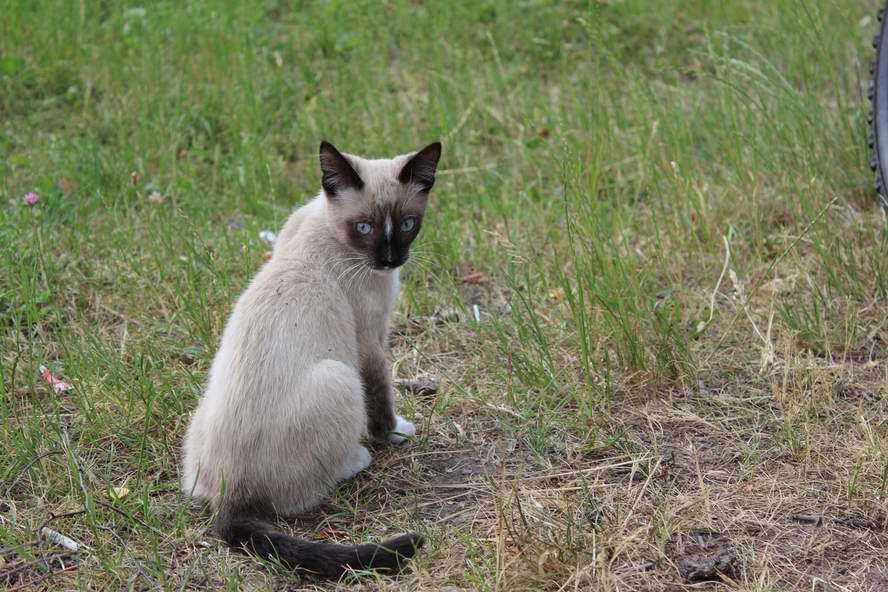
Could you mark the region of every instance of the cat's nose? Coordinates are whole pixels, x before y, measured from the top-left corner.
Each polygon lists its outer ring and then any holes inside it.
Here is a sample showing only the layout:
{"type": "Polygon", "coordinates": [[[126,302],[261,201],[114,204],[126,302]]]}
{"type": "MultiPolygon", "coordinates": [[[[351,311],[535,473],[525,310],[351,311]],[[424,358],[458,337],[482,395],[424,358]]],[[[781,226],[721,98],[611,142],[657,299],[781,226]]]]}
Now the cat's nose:
{"type": "Polygon", "coordinates": [[[393,269],[400,266],[403,262],[402,260],[391,257],[380,257],[377,262],[377,267],[381,269],[393,269]]]}

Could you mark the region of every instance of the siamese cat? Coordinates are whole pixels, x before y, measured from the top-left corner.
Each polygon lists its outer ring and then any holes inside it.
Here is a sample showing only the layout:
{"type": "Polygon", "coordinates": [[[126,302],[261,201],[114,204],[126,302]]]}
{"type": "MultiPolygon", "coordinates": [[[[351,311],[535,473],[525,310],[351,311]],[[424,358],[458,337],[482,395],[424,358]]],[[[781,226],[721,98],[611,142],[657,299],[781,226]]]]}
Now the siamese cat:
{"type": "Polygon", "coordinates": [[[291,216],[282,229],[270,259],[239,298],[228,321],[210,371],[207,388],[190,422],[184,445],[183,490],[216,511],[215,532],[232,547],[243,548],[264,558],[275,557],[287,566],[334,578],[351,568],[395,571],[425,543],[422,536],[410,532],[376,544],[345,545],[316,542],[284,534],[273,525],[275,517],[292,515],[316,507],[338,482],[349,479],[370,465],[371,455],[362,440],[399,443],[416,433],[414,424],[395,414],[392,382],[386,350],[390,315],[399,291],[399,267],[407,261],[410,246],[419,233],[441,152],[441,143],[434,143],[415,153],[388,159],[370,160],[339,152],[332,144],[320,143],[321,193],[291,216]]]}

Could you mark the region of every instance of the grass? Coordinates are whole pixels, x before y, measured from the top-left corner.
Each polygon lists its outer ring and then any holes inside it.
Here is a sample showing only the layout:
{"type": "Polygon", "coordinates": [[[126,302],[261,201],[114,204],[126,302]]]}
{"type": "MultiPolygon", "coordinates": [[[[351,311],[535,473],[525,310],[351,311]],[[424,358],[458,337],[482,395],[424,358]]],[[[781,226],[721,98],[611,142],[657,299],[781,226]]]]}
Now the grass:
{"type": "Polygon", "coordinates": [[[878,590],[888,583],[888,439],[883,421],[888,407],[888,240],[867,167],[865,82],[877,2],[811,0],[413,3],[243,1],[57,3],[10,0],[0,15],[0,488],[0,583],[8,589],[235,589],[580,590],[878,590]],[[360,574],[342,584],[313,582],[224,549],[209,533],[210,519],[176,492],[181,439],[233,301],[262,263],[261,229],[279,227],[292,209],[318,191],[317,146],[322,138],[369,157],[401,153],[442,138],[446,150],[416,260],[407,266],[392,355],[398,376],[436,375],[442,387],[434,398],[402,393],[401,408],[422,427],[415,442],[378,451],[373,467],[292,528],[309,537],[359,541],[413,528],[428,534],[432,544],[398,580],[360,574]],[[720,556],[732,566],[718,582],[689,583],[688,564],[720,556]],[[44,523],[85,545],[72,553],[34,537],[44,523]],[[75,386],[56,395],[37,375],[43,363],[75,386]],[[28,190],[40,194],[34,208],[20,202],[28,190]]]}

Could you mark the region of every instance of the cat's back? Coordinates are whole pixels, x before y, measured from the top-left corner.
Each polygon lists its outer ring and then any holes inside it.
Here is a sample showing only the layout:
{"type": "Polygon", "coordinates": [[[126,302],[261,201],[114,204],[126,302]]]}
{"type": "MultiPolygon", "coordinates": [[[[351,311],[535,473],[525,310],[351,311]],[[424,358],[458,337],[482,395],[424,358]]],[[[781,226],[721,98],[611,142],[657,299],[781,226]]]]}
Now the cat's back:
{"type": "Polygon", "coordinates": [[[310,240],[305,249],[278,253],[262,267],[238,300],[223,337],[223,347],[229,346],[251,356],[259,352],[274,356],[298,357],[306,362],[327,357],[351,363],[356,355],[354,314],[348,299],[337,282],[334,269],[319,244],[312,245],[310,240]]]}
{"type": "Polygon", "coordinates": [[[279,307],[289,307],[304,308],[327,300],[334,304],[340,297],[340,291],[322,263],[308,256],[292,256],[274,258],[263,266],[243,294],[238,303],[262,311],[282,313],[287,310],[279,307]]]}
{"type": "Polygon", "coordinates": [[[278,234],[277,238],[274,245],[273,252],[276,255],[284,252],[287,246],[292,239],[299,236],[300,231],[310,227],[313,221],[316,224],[321,217],[326,204],[322,195],[319,195],[298,208],[290,215],[278,234]]]}

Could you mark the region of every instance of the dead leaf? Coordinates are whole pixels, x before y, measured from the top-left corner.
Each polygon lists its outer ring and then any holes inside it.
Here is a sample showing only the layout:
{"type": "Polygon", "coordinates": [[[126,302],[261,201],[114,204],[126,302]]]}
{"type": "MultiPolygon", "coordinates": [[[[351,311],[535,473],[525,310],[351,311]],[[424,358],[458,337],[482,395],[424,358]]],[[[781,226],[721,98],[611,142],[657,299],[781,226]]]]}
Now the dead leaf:
{"type": "Polygon", "coordinates": [[[459,280],[464,283],[475,284],[480,284],[485,283],[488,279],[488,275],[481,271],[476,271],[463,276],[459,280]]]}
{"type": "Polygon", "coordinates": [[[116,487],[112,487],[109,491],[110,496],[114,499],[121,500],[127,496],[130,491],[127,487],[123,486],[116,487]]]}
{"type": "Polygon", "coordinates": [[[334,538],[347,538],[347,534],[344,532],[334,528],[328,528],[322,530],[317,533],[317,537],[325,539],[334,538]]]}

